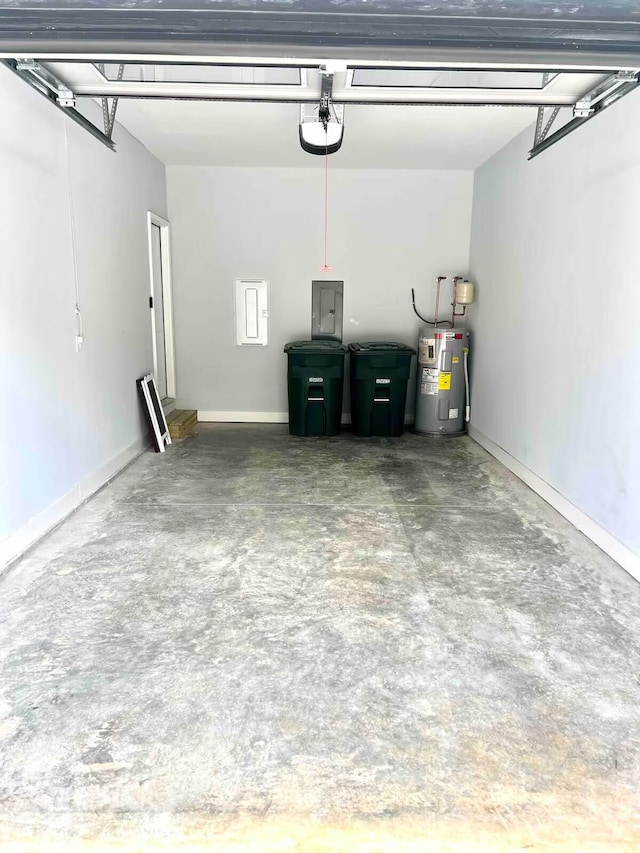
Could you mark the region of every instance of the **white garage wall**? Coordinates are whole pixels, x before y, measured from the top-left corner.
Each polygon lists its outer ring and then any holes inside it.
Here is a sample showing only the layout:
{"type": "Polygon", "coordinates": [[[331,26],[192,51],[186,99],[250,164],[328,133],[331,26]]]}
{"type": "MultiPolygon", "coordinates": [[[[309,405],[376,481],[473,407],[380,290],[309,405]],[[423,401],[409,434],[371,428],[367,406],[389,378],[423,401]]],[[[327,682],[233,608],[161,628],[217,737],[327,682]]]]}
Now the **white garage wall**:
{"type": "MultiPolygon", "coordinates": [[[[638,200],[640,196],[640,93],[634,93],[530,163],[526,158],[534,130],[524,132],[476,173],[472,232],[471,273],[478,284],[478,300],[472,312],[475,335],[472,426],[504,450],[633,553],[619,549],[619,559],[631,570],[640,571],[640,517],[640,335],[637,327],[640,310],[640,244],[638,238],[638,200]]],[[[595,539],[612,552],[617,546],[595,530],[595,539]]]]}
{"type": "Polygon", "coordinates": [[[321,275],[323,220],[324,173],[322,169],[168,167],[167,172],[172,241],[179,406],[217,413],[268,413],[280,415],[287,411],[285,342],[310,337],[311,313],[311,280],[323,278],[345,280],[344,321],[345,341],[388,338],[415,344],[419,323],[411,308],[410,289],[415,286],[422,309],[432,311],[435,275],[467,272],[473,175],[469,172],[442,172],[339,170],[330,173],[329,261],[334,272],[321,275]],[[235,346],[233,283],[236,278],[267,278],[270,283],[270,345],[266,349],[235,346]]]}
{"type": "MultiPolygon", "coordinates": [[[[12,559],[141,449],[145,434],[134,379],[152,368],[146,224],[147,209],[166,215],[165,167],[118,125],[114,137],[119,149],[115,155],[5,69],[0,69],[0,96],[3,118],[0,127],[0,374],[3,378],[0,426],[0,566],[12,559]],[[75,274],[70,201],[73,211],[78,285],[86,340],[80,353],[75,350],[75,274]]],[[[96,108],[95,121],[101,121],[100,111],[96,108]]]]}

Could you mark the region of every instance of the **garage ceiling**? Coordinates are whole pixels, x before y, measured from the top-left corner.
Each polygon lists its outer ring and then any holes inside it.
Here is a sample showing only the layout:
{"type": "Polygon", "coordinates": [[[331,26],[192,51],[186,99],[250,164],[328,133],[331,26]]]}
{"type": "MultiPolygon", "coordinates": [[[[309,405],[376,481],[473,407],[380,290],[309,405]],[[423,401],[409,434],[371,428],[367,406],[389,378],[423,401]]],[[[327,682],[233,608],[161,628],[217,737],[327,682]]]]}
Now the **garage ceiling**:
{"type": "Polygon", "coordinates": [[[327,119],[344,123],[350,142],[335,160],[336,167],[385,168],[474,169],[536,118],[534,154],[554,141],[554,136],[576,127],[639,85],[640,69],[608,67],[570,69],[506,64],[395,63],[376,60],[328,60],[315,66],[299,58],[217,57],[138,55],[52,56],[31,53],[3,60],[17,74],[110,147],[116,106],[121,103],[119,119],[167,164],[308,166],[295,142],[298,125],[309,120],[318,123],[325,98],[327,119]],[[81,106],[94,99],[102,104],[104,132],[89,119],[81,106]],[[570,120],[560,129],[558,114],[570,120]],[[547,133],[555,122],[554,134],[547,133]]]}
{"type": "Polygon", "coordinates": [[[507,0],[282,0],[170,0],[74,0],[0,0],[0,53],[23,78],[108,145],[117,98],[120,120],[166,163],[308,165],[310,161],[297,146],[298,103],[319,104],[321,72],[332,79],[331,103],[345,105],[345,146],[333,159],[336,167],[474,168],[537,117],[534,155],[636,87],[640,78],[640,8],[634,0],[507,0]],[[102,98],[105,132],[88,124],[75,108],[76,99],[102,98]],[[575,105],[574,117],[562,130],[546,135],[562,106],[575,105]],[[260,80],[260,65],[271,66],[260,80]]]}
{"type": "MultiPolygon", "coordinates": [[[[46,61],[43,65],[82,100],[119,95],[118,119],[165,163],[191,165],[309,166],[320,164],[302,151],[298,143],[299,103],[317,107],[321,94],[321,75],[318,68],[290,64],[266,65],[226,58],[227,65],[185,61],[181,63],[46,61]]],[[[345,145],[331,160],[335,168],[474,169],[537,117],[531,104],[573,105],[578,97],[607,76],[600,73],[549,72],[527,70],[373,67],[334,63],[332,102],[345,105],[345,145]],[[479,104],[473,109],[424,105],[479,104]],[[486,105],[519,104],[515,109],[486,105]]]]}
{"type": "MultiPolygon", "coordinates": [[[[179,102],[173,101],[121,101],[118,108],[118,120],[151,151],[167,164],[180,165],[305,167],[324,166],[322,159],[305,153],[299,145],[297,127],[299,111],[295,105],[287,104],[179,102]]],[[[331,156],[331,168],[428,169],[474,169],[535,120],[536,110],[532,108],[507,109],[503,108],[348,106],[345,111],[345,134],[342,149],[331,156]]]]}

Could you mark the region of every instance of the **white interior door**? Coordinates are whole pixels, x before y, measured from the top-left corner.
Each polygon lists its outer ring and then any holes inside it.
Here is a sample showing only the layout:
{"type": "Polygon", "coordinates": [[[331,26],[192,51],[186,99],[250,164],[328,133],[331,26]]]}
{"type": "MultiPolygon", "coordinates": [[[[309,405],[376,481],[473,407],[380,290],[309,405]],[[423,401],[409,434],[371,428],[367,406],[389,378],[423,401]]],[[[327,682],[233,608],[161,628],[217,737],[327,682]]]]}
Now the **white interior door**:
{"type": "Polygon", "coordinates": [[[155,347],[155,377],[159,395],[161,400],[167,396],[167,377],[164,308],[164,298],[162,276],[162,241],[161,228],[152,222],[151,229],[152,289],[152,305],[154,321],[155,347]]]}
{"type": "Polygon", "coordinates": [[[151,294],[151,320],[153,343],[154,371],[159,397],[163,400],[176,397],[171,294],[171,279],[169,222],[150,212],[148,218],[149,252],[151,294]]]}

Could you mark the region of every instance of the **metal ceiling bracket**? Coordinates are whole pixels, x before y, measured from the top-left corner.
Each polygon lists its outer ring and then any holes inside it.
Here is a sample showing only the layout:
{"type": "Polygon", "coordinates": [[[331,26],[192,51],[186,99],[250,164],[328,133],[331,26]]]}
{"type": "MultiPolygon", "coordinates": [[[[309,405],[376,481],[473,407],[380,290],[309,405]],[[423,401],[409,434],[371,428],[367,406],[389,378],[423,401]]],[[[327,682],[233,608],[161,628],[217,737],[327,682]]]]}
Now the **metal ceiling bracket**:
{"type": "Polygon", "coordinates": [[[608,99],[619,90],[623,89],[625,95],[630,83],[632,89],[637,84],[638,71],[620,71],[615,74],[611,75],[587,93],[577,101],[574,110],[574,117],[589,117],[596,111],[597,105],[608,99]]]}
{"type": "Polygon", "coordinates": [[[105,134],[111,139],[111,134],[109,133],[110,113],[109,103],[109,99],[104,96],[101,100],[104,130],[105,134]]]}
{"type": "MultiPolygon", "coordinates": [[[[534,138],[534,146],[539,144],[542,139],[544,115],[544,106],[538,106],[534,138]]],[[[542,78],[542,84],[541,88],[544,89],[549,81],[549,73],[545,71],[542,78]]]]}
{"type": "MultiPolygon", "coordinates": [[[[636,89],[640,82],[640,69],[620,71],[608,77],[577,101],[573,110],[573,119],[548,136],[543,128],[540,140],[538,137],[538,121],[536,125],[536,140],[534,146],[529,153],[529,160],[546,150],[554,144],[568,135],[579,126],[590,120],[630,92],[636,89]]],[[[552,116],[551,122],[556,116],[552,116]]]]}
{"type": "Polygon", "coordinates": [[[534,140],[534,147],[539,145],[545,140],[560,110],[559,106],[553,107],[547,121],[543,125],[546,108],[541,105],[538,109],[534,140]]]}
{"type": "Polygon", "coordinates": [[[547,136],[561,108],[556,106],[552,110],[547,122],[544,127],[542,132],[542,136],[540,141],[543,141],[547,136]]]}
{"type": "Polygon", "coordinates": [[[319,107],[319,119],[326,130],[331,117],[332,94],[333,88],[333,72],[328,71],[324,65],[320,70],[321,76],[321,91],[319,107]]]}
{"type": "Polygon", "coordinates": [[[327,123],[331,118],[332,113],[335,120],[342,125],[344,118],[344,105],[336,104],[334,100],[333,92],[334,82],[334,74],[340,71],[339,65],[334,62],[333,67],[328,64],[320,67],[321,79],[321,96],[319,108],[319,115],[320,119],[324,124],[323,114],[327,119],[327,123]]]}
{"type": "Polygon", "coordinates": [[[537,111],[537,115],[535,128],[534,135],[534,146],[538,145],[542,138],[543,127],[544,113],[544,107],[539,106],[537,111]]]}
{"type": "MultiPolygon", "coordinates": [[[[118,97],[111,98],[111,106],[107,97],[103,97],[101,101],[103,117],[104,131],[105,135],[111,140],[112,136],[118,102],[118,97]]],[[[120,63],[118,67],[117,82],[121,82],[124,75],[125,64],[120,63]]],[[[96,66],[106,80],[104,63],[95,63],[96,66]]]]}
{"type": "Polygon", "coordinates": [[[321,83],[320,98],[319,103],[307,102],[300,102],[300,123],[307,121],[321,121],[325,128],[332,119],[342,125],[344,118],[344,105],[335,103],[333,99],[333,87],[335,70],[326,66],[320,66],[321,83]]]}
{"type": "MultiPolygon", "coordinates": [[[[319,103],[300,103],[300,123],[312,121],[319,121],[319,103]]],[[[344,120],[344,105],[334,103],[333,100],[330,104],[330,113],[338,124],[342,124],[344,120]]]]}
{"type": "Polygon", "coordinates": [[[109,148],[115,151],[115,146],[109,137],[100,131],[94,124],[75,108],[75,95],[66,85],[35,60],[25,60],[5,59],[0,61],[25,82],[42,95],[52,104],[109,148]]]}
{"type": "MultiPolygon", "coordinates": [[[[534,138],[534,147],[538,146],[544,141],[560,110],[560,106],[552,106],[550,116],[544,124],[546,107],[542,105],[538,107],[534,138]]],[[[551,78],[557,76],[545,71],[542,81],[542,88],[544,89],[551,78]]]]}
{"type": "Polygon", "coordinates": [[[66,107],[75,107],[76,103],[74,94],[66,85],[47,69],[34,59],[16,59],[15,69],[22,76],[29,76],[42,87],[48,91],[59,106],[66,107]]]}

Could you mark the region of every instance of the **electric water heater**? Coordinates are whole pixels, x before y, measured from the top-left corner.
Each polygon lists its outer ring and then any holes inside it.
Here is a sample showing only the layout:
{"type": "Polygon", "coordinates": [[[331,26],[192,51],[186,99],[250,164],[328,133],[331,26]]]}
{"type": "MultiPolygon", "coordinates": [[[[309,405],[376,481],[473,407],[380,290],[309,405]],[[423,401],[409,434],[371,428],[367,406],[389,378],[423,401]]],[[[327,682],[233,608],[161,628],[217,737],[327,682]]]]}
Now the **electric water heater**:
{"type": "Polygon", "coordinates": [[[414,428],[416,432],[436,436],[453,436],[465,434],[469,413],[468,357],[470,338],[470,331],[462,329],[423,326],[420,330],[419,335],[415,421],[414,428]]]}

